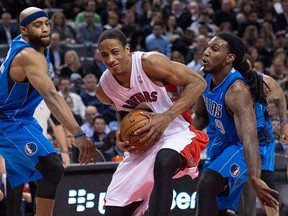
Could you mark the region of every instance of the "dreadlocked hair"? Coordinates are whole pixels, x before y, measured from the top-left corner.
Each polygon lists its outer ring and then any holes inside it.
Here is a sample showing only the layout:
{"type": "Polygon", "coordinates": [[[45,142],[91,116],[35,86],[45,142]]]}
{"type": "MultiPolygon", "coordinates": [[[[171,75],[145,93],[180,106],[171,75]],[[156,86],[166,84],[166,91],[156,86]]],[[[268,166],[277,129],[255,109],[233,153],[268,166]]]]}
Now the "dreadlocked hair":
{"type": "Polygon", "coordinates": [[[255,102],[263,103],[265,104],[267,103],[266,98],[264,91],[263,84],[263,78],[251,69],[250,66],[246,60],[245,55],[247,48],[245,44],[243,42],[236,34],[228,32],[222,32],[216,35],[227,42],[230,53],[235,55],[235,59],[233,62],[233,67],[238,71],[239,71],[246,81],[252,96],[253,97],[255,102]]]}

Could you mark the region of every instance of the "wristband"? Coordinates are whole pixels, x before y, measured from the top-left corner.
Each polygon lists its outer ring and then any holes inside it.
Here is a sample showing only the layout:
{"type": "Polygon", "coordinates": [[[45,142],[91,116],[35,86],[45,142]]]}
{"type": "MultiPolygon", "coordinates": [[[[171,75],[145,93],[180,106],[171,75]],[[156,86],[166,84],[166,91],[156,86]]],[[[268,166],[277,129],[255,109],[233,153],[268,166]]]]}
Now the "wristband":
{"type": "Polygon", "coordinates": [[[85,133],[82,133],[75,135],[74,138],[83,137],[81,136],[86,136],[86,134],[85,133]]]}
{"type": "Polygon", "coordinates": [[[288,124],[288,121],[287,120],[283,122],[280,122],[280,125],[284,125],[288,124]]]}

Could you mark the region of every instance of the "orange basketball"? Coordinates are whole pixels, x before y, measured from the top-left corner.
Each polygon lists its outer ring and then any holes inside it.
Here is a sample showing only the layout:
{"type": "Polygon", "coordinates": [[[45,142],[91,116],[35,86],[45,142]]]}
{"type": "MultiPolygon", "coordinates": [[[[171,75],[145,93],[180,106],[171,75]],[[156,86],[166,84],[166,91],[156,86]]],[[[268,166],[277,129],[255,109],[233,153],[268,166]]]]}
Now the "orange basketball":
{"type": "Polygon", "coordinates": [[[133,110],[124,117],[120,123],[120,136],[123,142],[124,141],[129,141],[129,145],[133,145],[139,150],[145,150],[145,148],[144,143],[137,143],[140,139],[146,135],[146,133],[137,135],[134,135],[134,132],[140,128],[144,127],[144,126],[150,122],[149,118],[145,116],[140,114],[141,111],[143,112],[147,112],[146,110],[133,110]]]}

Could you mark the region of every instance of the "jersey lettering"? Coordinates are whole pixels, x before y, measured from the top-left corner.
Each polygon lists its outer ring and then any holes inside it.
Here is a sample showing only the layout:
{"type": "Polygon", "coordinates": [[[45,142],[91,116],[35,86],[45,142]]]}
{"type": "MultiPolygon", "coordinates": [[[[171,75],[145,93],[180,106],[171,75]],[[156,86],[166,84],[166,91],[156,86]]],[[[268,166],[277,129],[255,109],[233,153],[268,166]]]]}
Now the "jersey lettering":
{"type": "Polygon", "coordinates": [[[205,104],[207,110],[209,114],[217,118],[220,118],[222,115],[222,104],[218,104],[218,103],[212,100],[207,98],[208,97],[203,96],[203,97],[205,104]]]}
{"type": "Polygon", "coordinates": [[[139,92],[133,95],[126,101],[124,102],[127,103],[123,105],[124,108],[133,109],[137,107],[140,103],[149,102],[156,102],[157,100],[157,92],[155,91],[150,93],[146,91],[142,91],[144,92],[139,92]]]}

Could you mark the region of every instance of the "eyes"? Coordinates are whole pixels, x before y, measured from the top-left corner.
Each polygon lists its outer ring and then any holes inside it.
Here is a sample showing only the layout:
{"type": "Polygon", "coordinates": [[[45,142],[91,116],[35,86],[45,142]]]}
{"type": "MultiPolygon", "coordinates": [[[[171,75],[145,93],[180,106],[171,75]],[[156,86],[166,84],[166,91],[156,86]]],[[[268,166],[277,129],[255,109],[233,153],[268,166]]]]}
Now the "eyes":
{"type": "MultiPolygon", "coordinates": [[[[112,56],[116,57],[120,55],[121,52],[118,50],[112,50],[111,52],[112,56]]],[[[101,52],[100,54],[101,58],[106,58],[111,54],[109,53],[101,52]]]]}

